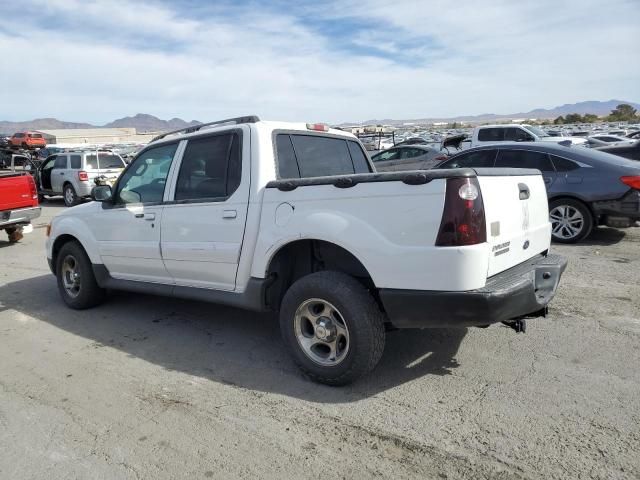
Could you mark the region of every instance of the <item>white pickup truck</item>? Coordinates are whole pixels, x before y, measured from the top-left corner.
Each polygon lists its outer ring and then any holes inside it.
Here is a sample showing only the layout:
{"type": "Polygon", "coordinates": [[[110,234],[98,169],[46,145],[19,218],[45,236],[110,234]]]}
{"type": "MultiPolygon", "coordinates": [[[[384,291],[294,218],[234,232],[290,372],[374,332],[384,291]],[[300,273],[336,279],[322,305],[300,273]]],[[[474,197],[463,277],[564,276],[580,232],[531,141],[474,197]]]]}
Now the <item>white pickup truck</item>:
{"type": "Polygon", "coordinates": [[[201,125],[159,136],[135,157],[114,186],[95,186],[92,202],[65,210],[54,218],[48,231],[47,256],[63,299],[70,308],[81,309],[97,306],[108,288],[202,300],[255,310],[279,312],[282,336],[296,363],[314,380],[333,385],[346,384],[373,369],[381,357],[388,327],[409,328],[485,326],[502,321],[518,327],[522,318],[542,316],[555,292],[567,260],[549,253],[550,231],[545,185],[538,170],[504,169],[476,170],[466,169],[376,173],[358,140],[351,134],[322,125],[260,121],[252,116],[201,125]]]}

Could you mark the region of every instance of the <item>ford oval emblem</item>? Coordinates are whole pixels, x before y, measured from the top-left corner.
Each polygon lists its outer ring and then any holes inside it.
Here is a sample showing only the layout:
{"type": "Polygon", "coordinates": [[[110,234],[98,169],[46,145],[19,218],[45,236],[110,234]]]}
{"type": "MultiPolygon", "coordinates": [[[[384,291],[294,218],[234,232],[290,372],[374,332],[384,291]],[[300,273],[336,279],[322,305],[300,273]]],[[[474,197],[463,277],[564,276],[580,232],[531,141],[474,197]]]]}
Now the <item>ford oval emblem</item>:
{"type": "Polygon", "coordinates": [[[523,245],[523,249],[526,250],[528,248],[530,244],[529,240],[526,240],[523,245]]]}

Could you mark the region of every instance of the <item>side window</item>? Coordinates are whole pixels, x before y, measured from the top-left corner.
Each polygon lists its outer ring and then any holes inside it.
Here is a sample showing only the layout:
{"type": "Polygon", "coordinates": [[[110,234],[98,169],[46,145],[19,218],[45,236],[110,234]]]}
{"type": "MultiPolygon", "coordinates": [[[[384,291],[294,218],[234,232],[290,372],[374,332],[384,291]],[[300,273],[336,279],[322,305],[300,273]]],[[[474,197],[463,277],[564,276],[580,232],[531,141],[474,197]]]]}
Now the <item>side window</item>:
{"type": "Polygon", "coordinates": [[[422,150],[414,148],[403,148],[405,149],[401,149],[401,153],[400,158],[403,159],[408,159],[416,157],[424,154],[427,152],[422,150]]]}
{"type": "Polygon", "coordinates": [[[239,187],[241,168],[240,141],[238,134],[224,134],[189,140],[183,158],[178,177],[175,195],[175,200],[182,201],[208,199],[225,200],[239,187]]]}
{"type": "Polygon", "coordinates": [[[283,134],[278,134],[276,137],[277,163],[278,167],[278,174],[279,178],[300,178],[300,174],[297,163],[292,143],[289,135],[283,134]]]}
{"type": "Polygon", "coordinates": [[[496,155],[496,150],[479,150],[458,155],[450,160],[443,163],[437,168],[490,168],[494,166],[494,162],[496,155]]]}
{"type": "Polygon", "coordinates": [[[372,159],[374,163],[376,162],[389,161],[399,159],[401,154],[400,149],[393,149],[384,151],[375,155],[372,159]]]}
{"type": "Polygon", "coordinates": [[[66,169],[67,167],[67,156],[65,155],[58,155],[55,161],[55,164],[53,168],[58,169],[66,169]]]}
{"type": "Polygon", "coordinates": [[[505,133],[505,128],[481,128],[478,133],[478,141],[503,141],[505,133]]]}
{"type": "Polygon", "coordinates": [[[73,169],[80,169],[81,167],[81,155],[71,155],[70,158],[70,168],[73,169]]]}
{"type": "Polygon", "coordinates": [[[355,173],[354,166],[345,140],[330,137],[307,135],[291,135],[291,139],[293,144],[300,172],[301,178],[351,174],[355,173]]]}
{"type": "Polygon", "coordinates": [[[544,172],[549,171],[554,171],[551,161],[546,153],[523,150],[500,150],[495,165],[496,167],[513,168],[523,168],[538,169],[544,172]]]}
{"type": "Polygon", "coordinates": [[[550,155],[552,162],[555,167],[556,171],[563,172],[575,170],[580,168],[580,166],[574,162],[570,160],[560,157],[554,155],[550,155]]]}
{"type": "Polygon", "coordinates": [[[520,128],[515,127],[505,128],[505,141],[533,141],[534,139],[532,135],[520,128]]]}
{"type": "Polygon", "coordinates": [[[355,173],[370,173],[371,169],[364,152],[361,146],[357,142],[351,141],[347,141],[348,148],[349,150],[355,171],[355,173]]]}
{"type": "Polygon", "coordinates": [[[134,163],[124,172],[117,185],[117,191],[114,196],[116,204],[157,203],[162,201],[167,175],[178,145],[174,143],[149,149],[145,151],[135,159],[134,163]]]}

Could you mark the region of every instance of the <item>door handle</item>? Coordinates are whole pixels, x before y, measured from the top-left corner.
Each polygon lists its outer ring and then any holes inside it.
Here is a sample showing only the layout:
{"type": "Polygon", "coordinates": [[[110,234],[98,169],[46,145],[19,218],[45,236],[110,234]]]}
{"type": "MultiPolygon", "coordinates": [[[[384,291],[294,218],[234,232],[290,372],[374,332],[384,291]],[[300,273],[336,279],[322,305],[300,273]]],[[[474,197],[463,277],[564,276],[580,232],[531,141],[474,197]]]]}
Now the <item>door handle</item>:
{"type": "Polygon", "coordinates": [[[64,172],[59,172],[59,175],[64,175],[64,172]]]}
{"type": "Polygon", "coordinates": [[[519,199],[521,200],[525,200],[530,198],[530,191],[527,185],[523,183],[519,183],[518,185],[519,191],[519,199]]]}
{"type": "Polygon", "coordinates": [[[133,216],[136,218],[143,218],[148,221],[152,221],[155,220],[155,213],[148,213],[146,214],[142,213],[138,213],[133,216]]]}
{"type": "Polygon", "coordinates": [[[223,213],[223,218],[229,219],[233,219],[237,217],[237,211],[235,210],[224,210],[223,213]]]}

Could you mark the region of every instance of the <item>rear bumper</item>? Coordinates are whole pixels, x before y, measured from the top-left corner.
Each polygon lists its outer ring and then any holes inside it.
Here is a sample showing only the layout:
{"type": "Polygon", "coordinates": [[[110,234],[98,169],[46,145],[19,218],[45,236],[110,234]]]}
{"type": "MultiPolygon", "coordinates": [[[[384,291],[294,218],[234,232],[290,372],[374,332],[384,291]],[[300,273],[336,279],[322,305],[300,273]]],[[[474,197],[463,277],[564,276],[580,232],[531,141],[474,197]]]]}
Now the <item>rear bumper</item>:
{"type": "Polygon", "coordinates": [[[557,255],[540,255],[488,279],[485,287],[475,290],[457,292],[453,291],[430,291],[383,289],[379,291],[382,302],[391,323],[398,328],[460,327],[485,325],[527,316],[541,316],[548,304],[554,296],[561,276],[567,265],[567,258],[557,255]]]}
{"type": "Polygon", "coordinates": [[[20,209],[0,212],[0,229],[15,225],[28,224],[34,219],[39,217],[41,213],[41,207],[31,207],[20,209]]]}
{"type": "MultiPolygon", "coordinates": [[[[621,198],[616,200],[598,201],[592,204],[595,213],[599,216],[603,217],[603,223],[608,224],[608,217],[622,218],[626,218],[632,221],[640,220],[640,191],[632,190],[621,198]]],[[[610,225],[613,226],[620,226],[618,225],[610,225]]]]}

